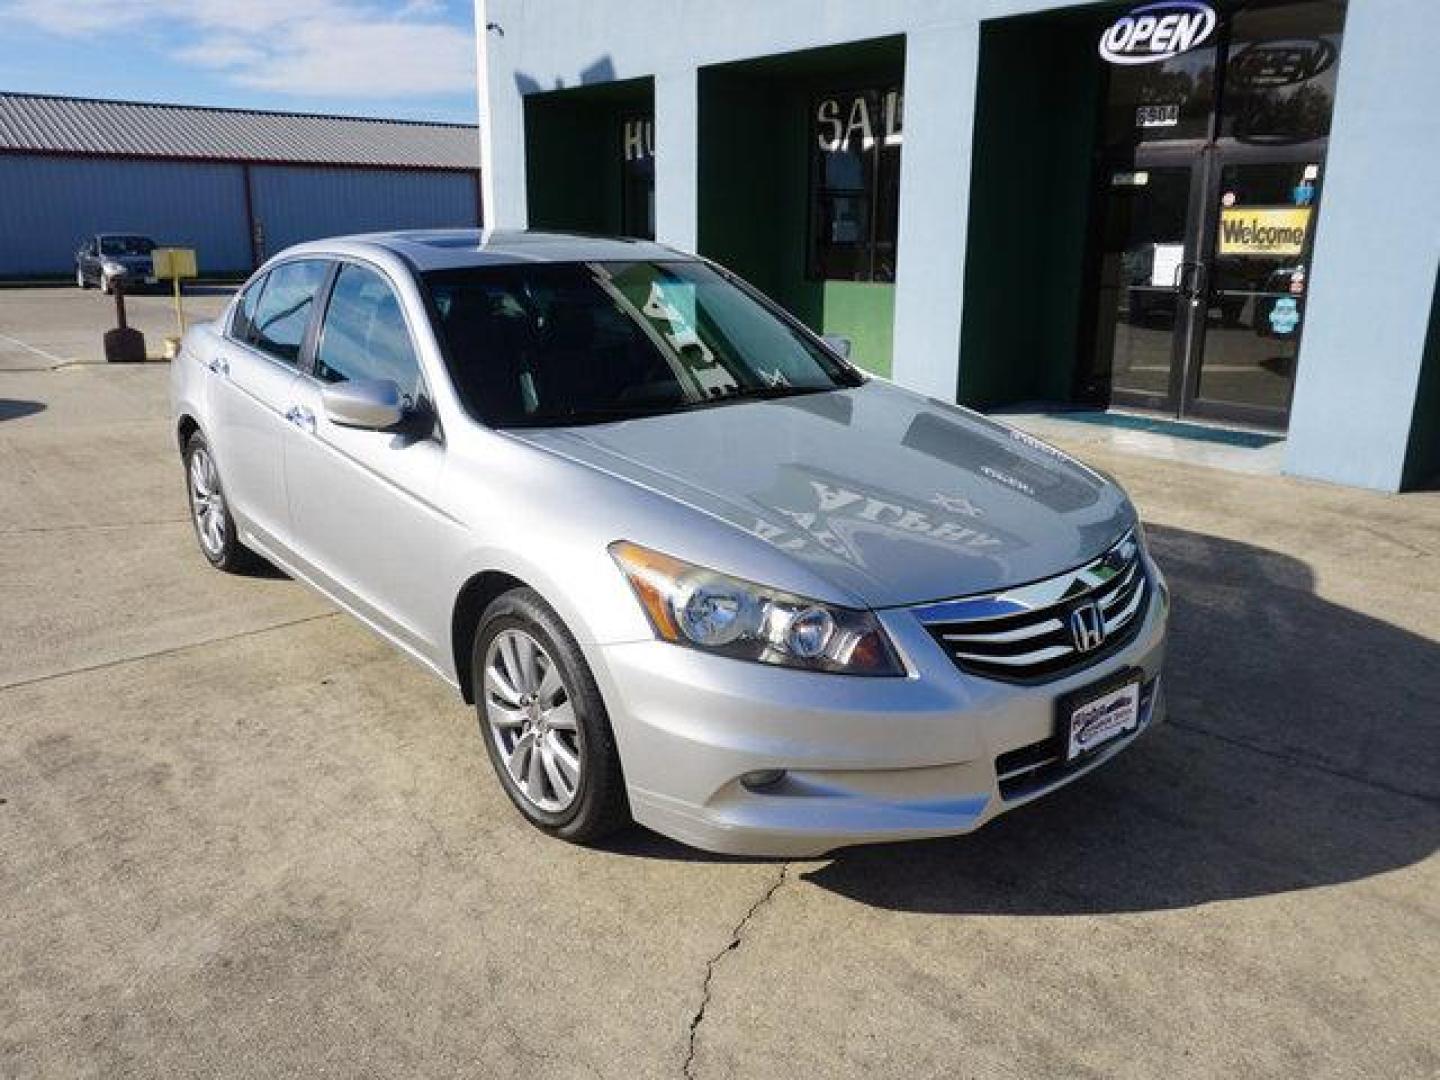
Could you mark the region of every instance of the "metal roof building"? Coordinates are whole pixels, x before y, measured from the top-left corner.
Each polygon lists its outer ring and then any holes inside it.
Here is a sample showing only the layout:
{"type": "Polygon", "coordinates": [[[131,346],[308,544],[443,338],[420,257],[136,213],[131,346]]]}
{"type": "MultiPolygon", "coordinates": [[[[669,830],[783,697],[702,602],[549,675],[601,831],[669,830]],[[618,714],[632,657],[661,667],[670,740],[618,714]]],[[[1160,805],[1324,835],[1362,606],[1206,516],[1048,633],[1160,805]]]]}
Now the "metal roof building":
{"type": "Polygon", "coordinates": [[[240,274],[292,243],[330,234],[414,227],[474,226],[480,224],[479,141],[475,126],[0,93],[0,270],[0,279],[72,274],[74,251],[89,233],[119,231],[144,233],[160,242],[197,248],[202,275],[240,274]]]}

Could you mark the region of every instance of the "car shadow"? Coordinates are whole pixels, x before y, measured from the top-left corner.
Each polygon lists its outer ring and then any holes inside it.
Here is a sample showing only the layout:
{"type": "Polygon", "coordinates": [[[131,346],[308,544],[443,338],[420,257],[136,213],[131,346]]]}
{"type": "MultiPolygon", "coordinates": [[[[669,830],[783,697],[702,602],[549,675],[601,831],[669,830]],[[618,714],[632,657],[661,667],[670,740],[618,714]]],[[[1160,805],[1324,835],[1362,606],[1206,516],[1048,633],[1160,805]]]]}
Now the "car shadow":
{"type": "Polygon", "coordinates": [[[47,406],[41,402],[27,400],[0,398],[0,422],[29,416],[45,410],[47,406]]]}
{"type": "Polygon", "coordinates": [[[1009,813],[968,837],[847,849],[802,876],[807,882],[869,905],[907,912],[1048,915],[1161,910],[1344,883],[1411,865],[1433,854],[1440,837],[1440,644],[1315,596],[1313,572],[1293,557],[1234,541],[1171,528],[1151,527],[1151,545],[1174,590],[1171,636],[1165,676],[1170,718],[1113,762],[1049,797],[1009,813]]]}

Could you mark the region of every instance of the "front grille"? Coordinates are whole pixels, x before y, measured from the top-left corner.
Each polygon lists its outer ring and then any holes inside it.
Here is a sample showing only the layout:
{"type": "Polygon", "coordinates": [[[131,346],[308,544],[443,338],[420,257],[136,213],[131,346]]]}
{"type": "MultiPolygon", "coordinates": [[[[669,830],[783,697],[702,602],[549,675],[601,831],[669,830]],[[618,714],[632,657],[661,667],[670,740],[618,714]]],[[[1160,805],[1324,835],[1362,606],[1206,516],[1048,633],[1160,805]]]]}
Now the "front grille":
{"type": "Polygon", "coordinates": [[[1139,545],[1130,532],[1100,557],[1078,569],[1047,580],[998,593],[931,604],[914,610],[921,622],[964,672],[1011,682],[1035,683],[1059,678],[1104,659],[1127,643],[1139,628],[1149,589],[1139,545]],[[1093,603],[1099,615],[1090,625],[1102,630],[1101,641],[1087,649],[1079,649],[1072,614],[1093,603]]]}
{"type": "MultiPolygon", "coordinates": [[[[1058,732],[1051,737],[1007,752],[996,758],[995,765],[999,789],[1003,799],[1009,801],[1036,793],[1058,783],[1088,765],[1099,751],[1067,762],[1064,757],[1066,745],[1058,732]]],[[[1153,677],[1142,684],[1139,702],[1140,725],[1135,732],[1113,744],[1118,746],[1130,741],[1150,724],[1159,677],[1153,677]]]]}

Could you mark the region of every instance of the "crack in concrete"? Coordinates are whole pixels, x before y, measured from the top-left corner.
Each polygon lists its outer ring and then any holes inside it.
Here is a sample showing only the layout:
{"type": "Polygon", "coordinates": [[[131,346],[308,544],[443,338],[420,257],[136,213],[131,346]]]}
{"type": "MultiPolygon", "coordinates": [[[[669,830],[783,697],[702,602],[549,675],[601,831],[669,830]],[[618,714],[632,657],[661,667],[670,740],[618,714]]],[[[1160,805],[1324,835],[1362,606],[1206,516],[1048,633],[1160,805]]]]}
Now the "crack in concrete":
{"type": "Polygon", "coordinates": [[[163,648],[136,655],[123,657],[66,670],[31,677],[0,685],[0,692],[12,690],[82,674],[145,661],[150,659],[172,655],[225,642],[256,636],[308,623],[337,617],[339,613],[331,611],[220,636],[163,648]]]}
{"type": "Polygon", "coordinates": [[[21,536],[85,530],[120,530],[132,528],[145,528],[187,523],[190,519],[186,516],[167,519],[143,520],[124,522],[63,524],[58,525],[9,528],[0,529],[0,536],[21,536]]]}
{"type": "Polygon", "coordinates": [[[701,1000],[689,1023],[687,1052],[682,1067],[682,1074],[685,1080],[693,1080],[698,1030],[705,1017],[712,995],[712,983],[717,967],[726,955],[738,949],[743,942],[746,929],[761,908],[767,905],[786,881],[791,863],[783,863],[779,873],[762,894],[749,908],[732,929],[730,939],[724,948],[707,960],[701,991],[701,1000]]]}

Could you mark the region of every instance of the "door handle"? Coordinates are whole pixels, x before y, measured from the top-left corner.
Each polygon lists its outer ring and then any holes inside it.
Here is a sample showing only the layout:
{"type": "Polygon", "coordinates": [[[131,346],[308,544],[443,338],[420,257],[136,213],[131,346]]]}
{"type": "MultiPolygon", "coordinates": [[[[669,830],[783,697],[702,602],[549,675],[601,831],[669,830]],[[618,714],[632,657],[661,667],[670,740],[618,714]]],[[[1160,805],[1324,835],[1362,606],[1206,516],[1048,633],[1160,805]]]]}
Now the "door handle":
{"type": "Polygon", "coordinates": [[[297,405],[292,405],[285,414],[285,419],[306,432],[313,434],[316,426],[314,413],[310,409],[297,405]]]}
{"type": "Polygon", "coordinates": [[[1177,266],[1175,287],[1179,298],[1197,303],[1204,294],[1207,275],[1205,264],[1199,261],[1186,261],[1177,266]]]}
{"type": "Polygon", "coordinates": [[[228,359],[222,356],[211,356],[206,361],[206,366],[212,373],[228,377],[230,368],[228,359]]]}

